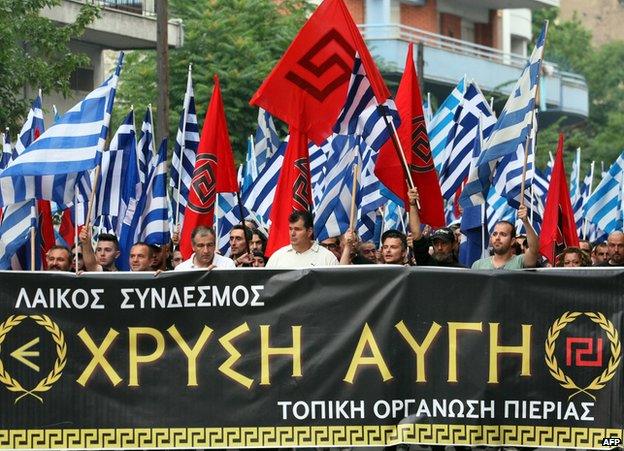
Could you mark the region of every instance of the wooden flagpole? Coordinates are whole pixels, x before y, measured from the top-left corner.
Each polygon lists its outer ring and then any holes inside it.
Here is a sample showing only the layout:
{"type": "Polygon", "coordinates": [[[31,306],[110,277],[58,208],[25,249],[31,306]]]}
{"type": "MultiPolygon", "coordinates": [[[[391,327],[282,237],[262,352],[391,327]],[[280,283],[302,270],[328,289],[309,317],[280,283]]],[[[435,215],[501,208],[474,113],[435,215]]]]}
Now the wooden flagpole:
{"type": "Polygon", "coordinates": [[[357,210],[356,201],[356,197],[357,193],[359,176],[360,172],[360,167],[359,162],[356,162],[354,166],[353,173],[353,183],[351,197],[350,220],[350,230],[354,231],[356,219],[357,210]]]}

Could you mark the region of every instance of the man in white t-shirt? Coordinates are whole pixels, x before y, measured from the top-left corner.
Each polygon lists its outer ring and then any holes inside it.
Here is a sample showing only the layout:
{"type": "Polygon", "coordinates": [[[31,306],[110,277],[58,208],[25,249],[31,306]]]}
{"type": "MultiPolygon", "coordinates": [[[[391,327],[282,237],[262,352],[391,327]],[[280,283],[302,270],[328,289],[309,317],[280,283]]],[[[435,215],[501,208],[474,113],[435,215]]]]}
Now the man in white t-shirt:
{"type": "Polygon", "coordinates": [[[289,217],[289,224],[290,244],[279,249],[270,257],[266,265],[267,268],[293,269],[301,268],[338,265],[339,263],[335,255],[330,251],[319,245],[319,243],[313,240],[313,217],[311,213],[306,211],[295,211],[289,217]]]}
{"type": "Polygon", "coordinates": [[[204,269],[209,270],[215,268],[236,268],[233,260],[215,253],[215,245],[216,241],[214,229],[204,226],[198,226],[192,231],[191,236],[192,248],[194,252],[189,259],[181,263],[175,267],[174,271],[181,271],[197,269],[204,269]]]}

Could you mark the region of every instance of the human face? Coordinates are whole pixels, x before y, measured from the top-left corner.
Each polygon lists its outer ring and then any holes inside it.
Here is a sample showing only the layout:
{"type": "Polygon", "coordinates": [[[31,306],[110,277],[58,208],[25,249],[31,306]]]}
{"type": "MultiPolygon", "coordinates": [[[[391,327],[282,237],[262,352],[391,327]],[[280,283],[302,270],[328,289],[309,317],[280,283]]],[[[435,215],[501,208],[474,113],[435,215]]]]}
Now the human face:
{"type": "Polygon", "coordinates": [[[327,239],[320,242],[320,245],[324,247],[330,251],[339,259],[341,258],[341,250],[340,243],[338,238],[333,237],[327,239]]]}
{"type": "Polygon", "coordinates": [[[608,252],[608,246],[606,245],[599,245],[601,246],[596,246],[593,253],[592,254],[592,259],[594,264],[602,264],[606,262],[607,262],[609,253],[608,252]]]}
{"type": "Polygon", "coordinates": [[[305,251],[311,247],[312,235],[312,228],[307,228],[305,227],[303,219],[300,219],[293,223],[289,223],[289,230],[290,240],[291,244],[295,250],[301,251],[305,251]]]}
{"type": "Polygon", "coordinates": [[[109,268],[113,266],[115,259],[119,256],[119,252],[116,248],[115,243],[110,241],[98,241],[97,246],[95,252],[98,263],[104,268],[109,268]]]}
{"type": "Polygon", "coordinates": [[[172,257],[172,261],[173,269],[183,261],[183,258],[181,253],[179,250],[175,250],[172,257]]]}
{"type": "Polygon", "coordinates": [[[581,267],[581,256],[577,253],[569,252],[571,253],[566,253],[564,256],[563,263],[563,267],[581,267]]]}
{"type": "Polygon", "coordinates": [[[152,252],[152,256],[151,263],[150,265],[153,270],[156,270],[163,269],[163,261],[165,256],[165,252],[163,252],[163,248],[155,246],[151,248],[152,252]]]}
{"type": "Polygon", "coordinates": [[[368,242],[364,243],[363,242],[360,246],[359,252],[361,256],[368,260],[372,262],[376,262],[376,249],[374,243],[368,242]]]}
{"type": "Polygon", "coordinates": [[[607,242],[608,246],[608,250],[610,262],[614,264],[620,264],[624,263],[624,233],[620,232],[614,232],[609,235],[607,242]]]}
{"type": "Polygon", "coordinates": [[[514,238],[512,238],[512,225],[504,223],[498,223],[495,227],[490,238],[490,242],[495,254],[499,255],[503,255],[508,253],[514,241],[514,238]]]}
{"type": "Polygon", "coordinates": [[[403,264],[406,256],[406,251],[402,245],[401,239],[391,237],[386,239],[383,243],[382,248],[382,252],[384,263],[389,264],[403,264]]]}
{"type": "Polygon", "coordinates": [[[252,262],[252,267],[257,267],[255,268],[261,267],[265,267],[265,262],[263,257],[254,256],[252,262]]]}
{"type": "Polygon", "coordinates": [[[193,241],[192,246],[193,250],[195,253],[195,264],[200,267],[208,267],[212,262],[214,257],[215,249],[215,238],[213,234],[209,233],[203,236],[197,235],[193,241]]]}
{"type": "Polygon", "coordinates": [[[81,248],[81,246],[77,246],[72,249],[72,254],[71,258],[72,258],[70,265],[70,267],[74,272],[76,269],[75,265],[76,261],[76,252],[78,253],[77,258],[78,267],[78,271],[80,271],[84,270],[84,265],[83,256],[81,248]]]}
{"type": "Polygon", "coordinates": [[[133,245],[130,252],[129,261],[131,271],[151,271],[151,265],[152,259],[149,247],[143,244],[133,245]]]}
{"type": "Polygon", "coordinates": [[[48,252],[46,256],[47,268],[48,271],[68,271],[71,265],[70,258],[70,254],[66,250],[62,249],[53,249],[48,252]]]}
{"type": "Polygon", "coordinates": [[[244,233],[244,231],[240,229],[233,229],[230,233],[229,243],[230,245],[232,255],[242,255],[246,250],[246,243],[244,233]]]}
{"type": "Polygon", "coordinates": [[[262,252],[264,251],[263,247],[263,243],[259,235],[255,233],[252,235],[252,239],[250,243],[250,251],[253,252],[262,252]]]}

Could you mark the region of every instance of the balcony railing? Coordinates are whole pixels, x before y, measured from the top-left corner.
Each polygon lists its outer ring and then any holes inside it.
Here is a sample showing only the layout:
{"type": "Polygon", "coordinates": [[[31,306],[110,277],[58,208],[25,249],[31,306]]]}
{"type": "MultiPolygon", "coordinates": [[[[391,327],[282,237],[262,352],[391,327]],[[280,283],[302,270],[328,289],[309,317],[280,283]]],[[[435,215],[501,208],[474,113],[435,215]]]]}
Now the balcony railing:
{"type": "MultiPolygon", "coordinates": [[[[482,59],[523,69],[529,59],[522,55],[507,53],[497,49],[446,36],[399,24],[360,24],[360,29],[366,41],[385,40],[398,40],[416,43],[422,42],[425,46],[442,49],[451,52],[482,59]]],[[[554,73],[560,73],[570,80],[576,79],[580,84],[585,84],[584,78],[577,74],[559,71],[557,64],[548,62],[547,64],[554,73]]]]}
{"type": "Polygon", "coordinates": [[[154,4],[156,0],[150,2],[143,0],[84,0],[83,2],[93,3],[108,9],[112,9],[124,11],[142,15],[154,15],[155,13],[154,4]]]}

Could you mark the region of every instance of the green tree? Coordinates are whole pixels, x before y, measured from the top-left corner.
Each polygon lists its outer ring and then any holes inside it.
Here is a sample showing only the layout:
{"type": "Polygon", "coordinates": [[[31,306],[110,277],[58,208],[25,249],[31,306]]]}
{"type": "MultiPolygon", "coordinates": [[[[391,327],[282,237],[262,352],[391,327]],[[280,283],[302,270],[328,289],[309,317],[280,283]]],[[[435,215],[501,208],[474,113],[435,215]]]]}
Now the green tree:
{"type": "Polygon", "coordinates": [[[624,128],[624,73],[624,42],[616,41],[597,48],[591,44],[591,32],[585,28],[576,17],[569,21],[562,21],[557,18],[559,10],[555,8],[534,11],[533,20],[533,31],[536,36],[544,19],[549,19],[550,23],[545,50],[545,60],[557,63],[559,69],[575,72],[584,76],[587,82],[589,97],[589,118],[584,122],[561,120],[540,131],[538,140],[540,150],[537,155],[538,162],[544,164],[549,155],[545,150],[555,150],[558,133],[563,131],[566,141],[566,158],[568,171],[572,168],[569,163],[573,157],[573,150],[579,147],[583,150],[583,167],[587,167],[591,160],[602,161],[609,165],[624,150],[624,136],[621,132],[624,128]]]}
{"type": "MultiPolygon", "coordinates": [[[[175,136],[185,89],[188,64],[192,62],[194,87],[198,118],[201,127],[213,87],[213,73],[219,75],[233,148],[240,156],[245,148],[246,137],[254,131],[257,109],[249,106],[248,101],[280,57],[304,22],[310,10],[310,4],[304,0],[283,0],[279,2],[272,0],[170,0],[170,16],[182,18],[184,25],[185,43],[182,48],[170,51],[170,136],[175,136]]],[[[135,51],[128,54],[120,82],[117,107],[134,105],[140,118],[145,106],[157,98],[156,66],[155,51],[135,51]]],[[[118,116],[125,114],[123,107],[118,116]]]]}
{"type": "Polygon", "coordinates": [[[75,69],[88,63],[88,57],[72,52],[69,47],[70,39],[78,37],[82,34],[86,26],[97,17],[99,8],[91,4],[84,4],[75,23],[65,26],[59,26],[49,19],[39,15],[40,9],[61,4],[61,0],[0,0],[0,125],[18,129],[32,99],[24,99],[24,87],[30,87],[34,89],[40,88],[44,93],[57,92],[68,95],[70,75],[75,69]]]}

